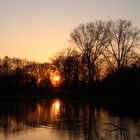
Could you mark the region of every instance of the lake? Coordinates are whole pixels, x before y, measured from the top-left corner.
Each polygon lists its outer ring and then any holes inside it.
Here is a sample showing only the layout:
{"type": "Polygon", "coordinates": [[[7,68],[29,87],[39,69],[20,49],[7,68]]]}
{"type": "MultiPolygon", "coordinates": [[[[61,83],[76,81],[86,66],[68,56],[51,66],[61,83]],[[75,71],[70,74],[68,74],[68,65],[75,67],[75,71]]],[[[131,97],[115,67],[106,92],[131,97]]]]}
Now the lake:
{"type": "Polygon", "coordinates": [[[69,99],[65,98],[65,99],[45,97],[39,98],[41,99],[30,97],[20,98],[0,98],[0,140],[140,140],[140,110],[136,104],[134,105],[122,103],[112,103],[108,102],[102,103],[95,103],[92,101],[88,101],[85,99],[80,100],[76,99],[69,99]]]}

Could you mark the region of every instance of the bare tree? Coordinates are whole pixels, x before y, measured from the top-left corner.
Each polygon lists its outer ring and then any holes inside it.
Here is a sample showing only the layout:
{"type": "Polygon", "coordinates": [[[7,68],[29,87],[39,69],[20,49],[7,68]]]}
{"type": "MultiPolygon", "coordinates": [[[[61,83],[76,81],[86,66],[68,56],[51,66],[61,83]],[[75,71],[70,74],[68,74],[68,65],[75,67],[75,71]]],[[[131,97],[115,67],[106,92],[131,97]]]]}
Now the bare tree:
{"type": "Polygon", "coordinates": [[[78,76],[79,62],[78,58],[79,54],[74,50],[70,48],[68,48],[64,50],[52,59],[52,70],[56,72],[57,71],[61,77],[61,82],[63,85],[68,87],[69,86],[73,83],[74,80],[76,84],[77,82],[78,84],[78,76]]]}
{"type": "Polygon", "coordinates": [[[95,63],[96,61],[105,49],[105,46],[108,41],[107,36],[108,38],[108,33],[104,22],[100,21],[98,21],[94,23],[87,23],[86,25],[82,24],[81,24],[71,32],[70,37],[71,37],[71,41],[78,47],[82,54],[84,59],[85,59],[86,66],[88,70],[89,85],[90,84],[91,84],[94,78],[95,70],[95,63]]]}
{"type": "Polygon", "coordinates": [[[106,47],[106,51],[104,54],[105,57],[109,65],[112,70],[117,70],[122,68],[125,67],[132,65],[136,60],[137,62],[137,55],[134,50],[134,48],[138,45],[139,37],[140,30],[139,30],[136,28],[132,27],[132,25],[130,21],[123,20],[119,20],[117,21],[109,21],[107,24],[109,32],[108,37],[109,41],[107,46],[106,47]]]}

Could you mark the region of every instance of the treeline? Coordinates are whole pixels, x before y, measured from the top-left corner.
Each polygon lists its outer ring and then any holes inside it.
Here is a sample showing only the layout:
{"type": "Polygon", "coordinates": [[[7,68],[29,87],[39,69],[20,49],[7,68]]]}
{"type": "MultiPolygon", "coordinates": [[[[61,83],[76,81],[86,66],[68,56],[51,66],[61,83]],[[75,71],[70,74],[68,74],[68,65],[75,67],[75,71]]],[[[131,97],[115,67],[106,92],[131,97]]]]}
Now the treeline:
{"type": "Polygon", "coordinates": [[[131,67],[126,67],[118,70],[110,75],[108,75],[102,82],[101,81],[99,86],[100,88],[99,92],[100,91],[104,93],[107,92],[107,94],[117,93],[118,96],[120,93],[121,97],[122,95],[126,95],[126,94],[128,95],[129,93],[133,95],[137,95],[138,94],[139,96],[139,91],[140,75],[140,62],[139,64],[135,64],[131,67]]]}
{"type": "MultiPolygon", "coordinates": [[[[71,47],[65,49],[60,52],[52,58],[50,63],[40,63],[30,62],[26,60],[21,60],[21,59],[5,57],[0,60],[0,88],[22,88],[26,89],[31,88],[48,88],[53,87],[51,75],[55,74],[60,76],[59,86],[67,88],[78,87],[92,87],[98,85],[102,83],[113,83],[115,77],[117,80],[113,87],[119,85],[120,81],[127,82],[129,78],[134,76],[133,80],[134,82],[136,77],[139,77],[140,69],[140,56],[138,52],[139,43],[140,35],[140,30],[137,28],[132,26],[132,24],[130,21],[122,20],[118,20],[116,21],[109,21],[105,22],[101,21],[92,22],[85,24],[81,24],[74,29],[70,34],[70,43],[71,47]],[[125,78],[122,81],[121,77],[125,78]]],[[[107,87],[110,84],[101,84],[107,87]]]]}
{"type": "MultiPolygon", "coordinates": [[[[87,86],[92,86],[97,84],[104,79],[107,79],[107,77],[110,77],[122,70],[126,69],[128,70],[135,67],[139,68],[140,61],[139,63],[140,58],[139,54],[137,50],[140,36],[140,30],[132,26],[132,24],[130,21],[122,20],[116,21],[106,21],[108,22],[98,21],[85,24],[81,24],[72,31],[70,35],[70,42],[72,47],[64,50],[56,55],[52,60],[52,66],[54,70],[58,72],[61,77],[61,82],[62,86],[68,87],[87,86]]],[[[129,73],[127,75],[129,78],[129,73]]]]}
{"type": "Polygon", "coordinates": [[[26,60],[22,60],[17,58],[11,58],[6,56],[2,59],[0,59],[0,88],[3,89],[8,89],[6,90],[15,89],[27,89],[44,88],[48,88],[51,86],[50,75],[50,68],[49,70],[50,64],[48,63],[42,63],[44,64],[34,62],[30,62],[26,60]]]}

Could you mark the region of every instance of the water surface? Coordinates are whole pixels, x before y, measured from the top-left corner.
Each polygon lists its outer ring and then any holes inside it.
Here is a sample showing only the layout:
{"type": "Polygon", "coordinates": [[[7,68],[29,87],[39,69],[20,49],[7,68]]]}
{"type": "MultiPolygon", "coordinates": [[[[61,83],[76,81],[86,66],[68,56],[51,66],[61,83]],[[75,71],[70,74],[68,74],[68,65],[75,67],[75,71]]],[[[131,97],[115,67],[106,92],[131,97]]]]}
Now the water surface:
{"type": "Polygon", "coordinates": [[[65,99],[53,98],[49,98],[45,97],[40,99],[32,98],[23,98],[17,99],[19,98],[0,99],[0,140],[44,140],[140,140],[140,116],[139,109],[134,106],[118,104],[119,105],[96,103],[91,102],[93,101],[89,101],[83,100],[84,101],[76,100],[65,99]]]}

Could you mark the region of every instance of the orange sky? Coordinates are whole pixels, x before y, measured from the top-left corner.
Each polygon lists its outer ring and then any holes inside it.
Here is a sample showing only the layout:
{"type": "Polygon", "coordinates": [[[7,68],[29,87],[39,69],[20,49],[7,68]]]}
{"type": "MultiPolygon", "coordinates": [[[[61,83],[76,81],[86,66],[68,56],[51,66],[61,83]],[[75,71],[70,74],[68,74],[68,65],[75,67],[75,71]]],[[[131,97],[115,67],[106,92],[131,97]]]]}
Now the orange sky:
{"type": "Polygon", "coordinates": [[[49,56],[50,58],[52,55],[57,53],[60,49],[68,46],[68,32],[67,32],[61,27],[53,27],[49,29],[50,28],[45,28],[45,25],[41,27],[42,26],[38,26],[34,25],[29,27],[29,26],[21,28],[20,27],[16,27],[13,25],[11,29],[11,27],[9,28],[3,29],[4,34],[3,35],[1,38],[2,39],[0,44],[2,44],[0,46],[2,46],[2,51],[0,51],[0,56],[3,57],[6,55],[11,56],[16,56],[22,58],[26,58],[30,60],[41,61],[41,62],[49,60],[49,56]]]}
{"type": "Polygon", "coordinates": [[[49,60],[50,57],[60,51],[61,49],[69,46],[69,37],[70,31],[79,24],[102,19],[102,20],[119,19],[124,19],[131,20],[136,26],[140,27],[140,1],[138,0],[78,0],[0,0],[0,58],[6,55],[12,57],[27,58],[28,60],[32,60],[40,62],[50,61],[49,60]]]}

